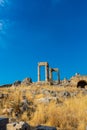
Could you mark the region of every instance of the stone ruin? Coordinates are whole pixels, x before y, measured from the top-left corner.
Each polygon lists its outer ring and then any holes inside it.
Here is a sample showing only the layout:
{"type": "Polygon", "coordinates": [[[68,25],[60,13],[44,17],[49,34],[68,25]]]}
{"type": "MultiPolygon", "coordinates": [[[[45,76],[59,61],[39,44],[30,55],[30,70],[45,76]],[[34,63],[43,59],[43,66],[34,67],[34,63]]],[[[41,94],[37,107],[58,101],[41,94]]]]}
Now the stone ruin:
{"type": "Polygon", "coordinates": [[[32,128],[32,126],[31,126],[27,123],[23,121],[17,122],[15,122],[9,123],[9,118],[1,117],[0,118],[0,130],[33,130],[31,129],[36,130],[57,130],[56,127],[42,126],[40,125],[32,128]]]}
{"type": "Polygon", "coordinates": [[[51,68],[48,63],[49,62],[39,62],[38,65],[38,83],[42,83],[41,78],[40,68],[43,66],[45,66],[45,79],[44,83],[47,83],[51,85],[58,85],[59,84],[61,86],[74,86],[78,88],[83,88],[87,87],[87,75],[83,75],[83,76],[78,73],[74,74],[76,75],[74,76],[69,80],[66,79],[65,81],[65,79],[60,82],[60,72],[58,68],[51,68]],[[57,74],[57,80],[53,80],[53,73],[56,72],[57,74]]]}
{"type": "Polygon", "coordinates": [[[16,80],[18,81],[16,81],[12,84],[8,84],[0,86],[1,87],[12,87],[10,86],[14,87],[21,86],[21,85],[25,86],[29,86],[33,84],[34,85],[46,85],[44,84],[48,85],[46,84],[50,85],[54,85],[65,86],[74,86],[78,88],[78,87],[82,88],[86,88],[84,87],[87,86],[87,76],[85,75],[83,75],[83,76],[78,73],[74,74],[76,75],[74,76],[70,79],[69,80],[65,79],[60,81],[60,72],[58,68],[52,68],[50,67],[48,62],[38,62],[38,79],[36,83],[33,83],[31,78],[26,78],[22,81],[16,80]],[[43,81],[41,81],[41,71],[40,69],[43,65],[45,68],[45,80],[43,81]],[[56,71],[57,76],[57,80],[53,80],[53,73],[55,73],[56,71]]]}
{"type": "Polygon", "coordinates": [[[71,78],[70,81],[71,85],[73,85],[77,87],[78,88],[85,88],[87,85],[87,76],[84,76],[83,74],[83,76],[79,74],[77,74],[71,78]]]}
{"type": "MultiPolygon", "coordinates": [[[[39,62],[38,65],[38,80],[37,85],[38,83],[42,84],[42,83],[53,85],[56,83],[57,84],[55,85],[60,84],[60,72],[58,68],[52,68],[50,67],[48,62],[39,62]],[[41,80],[41,73],[40,69],[43,65],[45,68],[45,81],[43,82],[41,80]],[[53,80],[53,73],[56,72],[57,76],[57,80],[53,80]]],[[[10,86],[14,87],[18,87],[22,85],[27,86],[31,85],[33,83],[31,78],[25,78],[23,81],[17,80],[12,84],[1,85],[0,87],[12,87],[10,86]]]]}
{"type": "Polygon", "coordinates": [[[39,62],[38,65],[38,82],[42,81],[41,80],[40,69],[41,66],[45,66],[45,81],[48,82],[49,82],[49,64],[46,62],[39,62]]]}
{"type": "Polygon", "coordinates": [[[45,81],[46,83],[50,83],[51,85],[54,84],[53,76],[53,72],[56,72],[57,74],[57,84],[61,83],[60,82],[60,73],[58,68],[50,68],[48,62],[39,62],[38,65],[38,82],[41,82],[41,77],[40,68],[43,66],[45,66],[45,81]]]}
{"type": "Polygon", "coordinates": [[[50,74],[50,77],[49,78],[52,85],[53,83],[53,72],[56,72],[57,74],[57,84],[61,83],[60,82],[60,73],[58,68],[50,68],[50,72],[49,70],[50,74]]]}

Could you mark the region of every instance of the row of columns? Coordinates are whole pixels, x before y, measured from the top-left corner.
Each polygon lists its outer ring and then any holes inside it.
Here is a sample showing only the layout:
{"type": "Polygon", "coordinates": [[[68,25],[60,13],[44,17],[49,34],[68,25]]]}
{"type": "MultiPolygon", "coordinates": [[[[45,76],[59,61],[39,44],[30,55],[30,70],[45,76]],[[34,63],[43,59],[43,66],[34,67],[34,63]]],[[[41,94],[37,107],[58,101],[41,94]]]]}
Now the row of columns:
{"type": "Polygon", "coordinates": [[[51,68],[49,70],[49,66],[48,62],[39,62],[38,65],[38,82],[42,81],[41,80],[40,69],[41,66],[45,66],[45,80],[46,82],[53,81],[53,77],[52,74],[53,72],[57,72],[58,74],[57,73],[58,79],[58,83],[60,83],[60,73],[58,68],[53,68],[55,69],[51,68]]]}

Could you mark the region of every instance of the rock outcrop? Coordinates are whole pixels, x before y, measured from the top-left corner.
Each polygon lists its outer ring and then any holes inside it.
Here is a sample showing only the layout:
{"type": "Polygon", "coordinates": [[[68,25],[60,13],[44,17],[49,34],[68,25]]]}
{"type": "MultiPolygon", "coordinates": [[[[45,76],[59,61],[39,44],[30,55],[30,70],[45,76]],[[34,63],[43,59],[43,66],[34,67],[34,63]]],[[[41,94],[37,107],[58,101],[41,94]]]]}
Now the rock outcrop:
{"type": "Polygon", "coordinates": [[[26,78],[20,83],[25,86],[29,86],[32,82],[32,79],[30,78],[26,78]]]}

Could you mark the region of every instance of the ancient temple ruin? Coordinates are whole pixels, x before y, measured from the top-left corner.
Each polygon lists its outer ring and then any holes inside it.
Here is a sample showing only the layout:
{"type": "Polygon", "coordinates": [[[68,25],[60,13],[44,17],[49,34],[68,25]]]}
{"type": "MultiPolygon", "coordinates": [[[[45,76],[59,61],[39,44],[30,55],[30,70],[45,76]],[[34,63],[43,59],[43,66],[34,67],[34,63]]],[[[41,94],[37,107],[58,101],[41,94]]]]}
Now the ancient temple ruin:
{"type": "Polygon", "coordinates": [[[50,78],[49,76],[49,78],[52,85],[53,81],[53,72],[56,72],[57,74],[57,84],[61,83],[60,82],[60,73],[58,68],[50,68],[49,73],[50,78]]]}
{"type": "Polygon", "coordinates": [[[53,84],[54,80],[53,79],[53,72],[56,72],[57,74],[57,82],[55,83],[59,84],[60,82],[60,73],[58,68],[50,68],[48,62],[39,62],[38,65],[38,82],[41,82],[41,77],[40,68],[43,66],[45,66],[45,82],[50,82],[48,83],[53,84]]]}
{"type": "Polygon", "coordinates": [[[41,80],[40,69],[41,66],[45,66],[45,81],[48,82],[49,80],[49,66],[48,62],[39,62],[38,65],[38,82],[42,81],[41,80]]]}

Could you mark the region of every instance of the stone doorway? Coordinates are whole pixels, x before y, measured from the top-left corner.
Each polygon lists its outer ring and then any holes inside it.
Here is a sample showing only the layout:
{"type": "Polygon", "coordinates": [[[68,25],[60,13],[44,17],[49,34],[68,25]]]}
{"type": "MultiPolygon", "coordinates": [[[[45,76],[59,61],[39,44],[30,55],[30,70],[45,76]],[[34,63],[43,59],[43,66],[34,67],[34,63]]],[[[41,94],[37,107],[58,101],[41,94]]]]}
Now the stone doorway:
{"type": "Polygon", "coordinates": [[[41,74],[40,69],[43,65],[45,68],[45,81],[48,82],[49,82],[49,66],[48,62],[39,62],[38,65],[38,82],[42,81],[41,80],[41,74]]]}

